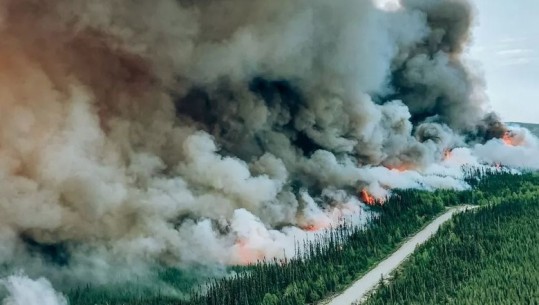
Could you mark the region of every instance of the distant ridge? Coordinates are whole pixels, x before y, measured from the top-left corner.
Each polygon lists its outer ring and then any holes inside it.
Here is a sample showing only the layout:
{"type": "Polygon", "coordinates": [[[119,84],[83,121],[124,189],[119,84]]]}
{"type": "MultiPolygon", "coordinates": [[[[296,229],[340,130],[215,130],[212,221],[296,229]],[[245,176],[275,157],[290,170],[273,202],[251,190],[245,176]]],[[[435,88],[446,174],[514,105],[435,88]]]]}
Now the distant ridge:
{"type": "Polygon", "coordinates": [[[519,125],[520,126],[528,129],[535,135],[539,137],[539,124],[528,123],[512,122],[507,122],[507,124],[519,125]]]}

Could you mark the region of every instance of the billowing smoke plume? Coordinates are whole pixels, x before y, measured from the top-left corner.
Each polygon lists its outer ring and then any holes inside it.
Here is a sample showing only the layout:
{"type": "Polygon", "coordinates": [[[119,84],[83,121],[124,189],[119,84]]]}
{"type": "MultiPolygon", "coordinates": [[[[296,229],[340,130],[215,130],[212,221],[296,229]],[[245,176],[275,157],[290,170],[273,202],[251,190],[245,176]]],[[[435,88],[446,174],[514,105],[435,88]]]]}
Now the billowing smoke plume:
{"type": "Polygon", "coordinates": [[[539,139],[528,130],[519,126],[510,126],[509,128],[501,139],[494,139],[484,144],[485,145],[477,144],[473,149],[475,155],[476,155],[486,162],[501,165],[499,164],[518,168],[539,169],[539,160],[537,157],[539,154],[539,139]]]}
{"type": "Polygon", "coordinates": [[[163,0],[147,1],[109,0],[0,0],[0,14],[0,265],[24,267],[28,273],[43,274],[55,281],[81,279],[96,282],[147,274],[148,266],[205,263],[233,264],[293,253],[295,235],[308,238],[307,230],[325,227],[353,214],[357,224],[365,221],[363,205],[356,196],[363,187],[382,197],[390,188],[466,188],[457,165],[477,161],[470,150],[454,150],[452,160],[444,160],[449,149],[471,143],[479,145],[486,139],[503,136],[504,129],[485,104],[482,79],[470,71],[460,57],[468,40],[473,11],[465,0],[404,0],[392,10],[385,10],[368,0],[163,0]]]}

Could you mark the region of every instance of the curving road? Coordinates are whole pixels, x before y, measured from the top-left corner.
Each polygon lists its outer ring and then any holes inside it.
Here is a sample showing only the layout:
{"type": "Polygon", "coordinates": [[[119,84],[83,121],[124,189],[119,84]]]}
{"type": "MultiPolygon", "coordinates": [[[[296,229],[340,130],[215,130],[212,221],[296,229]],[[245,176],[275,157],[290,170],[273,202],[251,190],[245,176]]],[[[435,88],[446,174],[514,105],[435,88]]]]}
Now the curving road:
{"type": "Polygon", "coordinates": [[[341,294],[326,303],[326,305],[343,305],[356,304],[364,299],[365,296],[376,287],[382,277],[386,278],[414,252],[417,246],[424,243],[437,232],[441,225],[451,219],[454,214],[460,212],[474,208],[471,206],[458,206],[450,209],[444,214],[437,218],[421,231],[407,241],[395,252],[389,257],[381,262],[373,269],[366,274],[341,294]]]}

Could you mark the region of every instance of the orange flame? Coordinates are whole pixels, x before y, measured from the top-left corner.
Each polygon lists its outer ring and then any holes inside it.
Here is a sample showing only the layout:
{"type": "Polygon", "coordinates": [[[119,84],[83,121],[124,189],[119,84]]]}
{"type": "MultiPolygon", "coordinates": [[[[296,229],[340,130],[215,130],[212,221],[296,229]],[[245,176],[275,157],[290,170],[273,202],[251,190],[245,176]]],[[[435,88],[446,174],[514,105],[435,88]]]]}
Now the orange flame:
{"type": "Polygon", "coordinates": [[[311,220],[307,225],[301,227],[305,231],[311,232],[315,232],[326,229],[331,225],[327,222],[321,221],[311,220]]]}
{"type": "Polygon", "coordinates": [[[516,143],[515,145],[513,137],[510,131],[506,131],[503,136],[502,139],[505,144],[509,146],[516,146],[516,143]]]}
{"type": "Polygon", "coordinates": [[[453,154],[453,153],[451,149],[447,149],[444,151],[443,160],[447,160],[451,158],[453,154]]]}
{"type": "Polygon", "coordinates": [[[411,166],[404,165],[400,165],[398,166],[387,166],[388,169],[394,171],[404,172],[410,170],[411,168],[411,166]]]}
{"type": "Polygon", "coordinates": [[[377,204],[384,205],[382,204],[386,201],[382,198],[377,198],[373,196],[365,189],[363,189],[360,193],[361,198],[363,202],[369,205],[373,206],[377,204]]]}
{"type": "Polygon", "coordinates": [[[313,232],[319,230],[313,225],[309,225],[303,228],[306,231],[313,232]]]}

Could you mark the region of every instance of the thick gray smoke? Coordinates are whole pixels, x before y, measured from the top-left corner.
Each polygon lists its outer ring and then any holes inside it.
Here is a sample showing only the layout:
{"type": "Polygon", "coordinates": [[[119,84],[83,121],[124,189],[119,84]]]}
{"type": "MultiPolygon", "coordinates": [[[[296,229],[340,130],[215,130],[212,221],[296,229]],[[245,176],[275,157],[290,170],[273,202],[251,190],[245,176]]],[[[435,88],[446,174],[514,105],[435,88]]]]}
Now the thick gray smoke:
{"type": "MultiPolygon", "coordinates": [[[[473,11],[465,0],[405,0],[394,10],[383,10],[369,0],[157,0],[153,1],[103,0],[0,0],[0,17],[0,265],[22,267],[32,275],[44,275],[56,282],[77,279],[100,282],[146,275],[153,265],[220,264],[246,263],[264,257],[293,254],[294,237],[309,235],[303,229],[325,227],[350,214],[361,224],[363,205],[355,196],[363,187],[382,197],[392,187],[465,188],[459,171],[447,169],[469,161],[440,164],[446,150],[492,135],[491,126],[498,126],[487,112],[481,78],[469,71],[460,56],[467,43],[473,11]],[[388,169],[415,170],[402,173],[388,169]]],[[[474,160],[468,151],[456,152],[464,160],[474,160]]]]}

